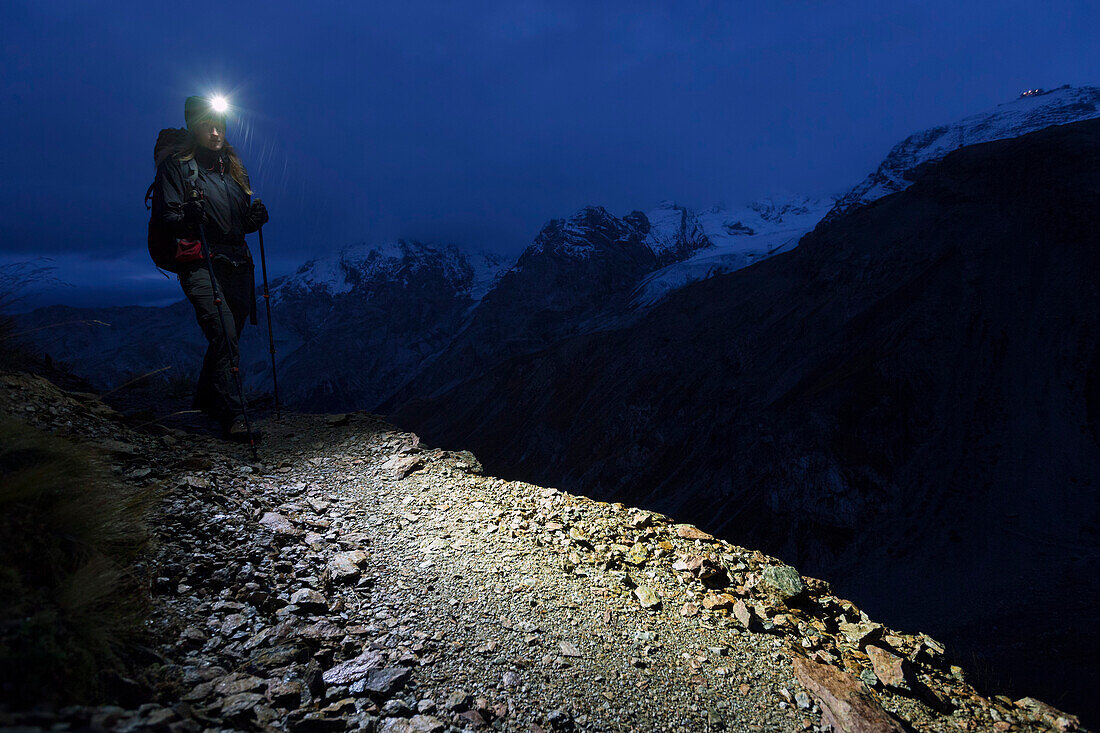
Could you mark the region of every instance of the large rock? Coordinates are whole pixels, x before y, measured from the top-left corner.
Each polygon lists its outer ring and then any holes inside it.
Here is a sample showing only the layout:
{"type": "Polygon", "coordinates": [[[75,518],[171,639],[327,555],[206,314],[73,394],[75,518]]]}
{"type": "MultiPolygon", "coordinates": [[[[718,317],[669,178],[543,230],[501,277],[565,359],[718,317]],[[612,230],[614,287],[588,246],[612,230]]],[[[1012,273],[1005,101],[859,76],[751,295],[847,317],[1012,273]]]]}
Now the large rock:
{"type": "Polygon", "coordinates": [[[865,650],[871,662],[876,677],[884,684],[890,687],[902,690],[910,690],[908,662],[903,658],[875,645],[868,645],[865,650]]]}
{"type": "Polygon", "coordinates": [[[263,680],[247,674],[235,673],[226,676],[217,681],[214,686],[213,692],[219,695],[228,696],[240,693],[257,691],[264,686],[263,680]]]}
{"type": "Polygon", "coordinates": [[[440,733],[446,729],[446,724],[438,718],[430,715],[415,715],[408,719],[396,717],[385,718],[379,724],[377,733],[440,733]]]}
{"type": "Polygon", "coordinates": [[[257,705],[266,701],[265,695],[246,691],[228,696],[222,702],[220,706],[221,715],[230,720],[235,720],[248,717],[257,705]]]}
{"type": "Polygon", "coordinates": [[[797,679],[820,703],[824,720],[840,733],[905,733],[903,726],[880,706],[874,698],[863,689],[859,681],[836,667],[817,663],[797,655],[793,660],[794,671],[797,679]]]}
{"type": "Polygon", "coordinates": [[[276,538],[287,539],[297,537],[301,532],[283,515],[276,512],[269,511],[264,513],[259,521],[260,525],[274,534],[276,538]]]}
{"type": "Polygon", "coordinates": [[[786,565],[769,565],[764,570],[761,577],[761,584],[769,592],[784,602],[796,600],[805,595],[807,589],[800,574],[793,567],[786,565]]]}
{"type": "Polygon", "coordinates": [[[379,650],[367,650],[357,657],[339,664],[323,673],[323,679],[326,685],[349,685],[365,677],[373,670],[380,669],[383,665],[385,657],[379,650]]]}
{"type": "Polygon", "coordinates": [[[337,553],[326,565],[326,575],[333,584],[353,584],[358,581],[361,574],[361,567],[367,560],[367,554],[361,550],[350,551],[337,553]]]}
{"type": "Polygon", "coordinates": [[[248,660],[247,669],[252,672],[262,674],[268,671],[288,666],[294,663],[307,661],[310,655],[308,648],[294,643],[287,643],[269,647],[262,647],[254,650],[248,660]]]}
{"type": "Polygon", "coordinates": [[[306,588],[302,588],[294,592],[291,596],[290,600],[291,604],[296,605],[301,612],[310,614],[327,612],[328,608],[328,601],[322,594],[314,590],[306,588]]]}
{"type": "Polygon", "coordinates": [[[704,583],[707,587],[715,589],[725,587],[729,581],[726,571],[714,558],[705,556],[687,555],[677,560],[673,565],[673,569],[682,572],[687,572],[704,583]]]}
{"type": "Polygon", "coordinates": [[[354,695],[369,695],[376,698],[388,697],[402,688],[411,675],[411,670],[405,667],[387,667],[380,669],[373,669],[368,671],[367,675],[353,683],[348,690],[354,695]]]}
{"type": "Polygon", "coordinates": [[[651,610],[657,610],[661,605],[661,600],[649,586],[642,585],[635,588],[633,592],[642,607],[651,610]]]}
{"type": "Polygon", "coordinates": [[[880,624],[872,622],[852,623],[843,622],[838,625],[839,629],[846,639],[852,643],[862,647],[881,638],[884,632],[884,627],[880,624]]]}
{"type": "Polygon", "coordinates": [[[753,612],[747,606],[744,601],[739,599],[733,606],[733,614],[745,629],[749,629],[753,628],[754,620],[753,612]]]}

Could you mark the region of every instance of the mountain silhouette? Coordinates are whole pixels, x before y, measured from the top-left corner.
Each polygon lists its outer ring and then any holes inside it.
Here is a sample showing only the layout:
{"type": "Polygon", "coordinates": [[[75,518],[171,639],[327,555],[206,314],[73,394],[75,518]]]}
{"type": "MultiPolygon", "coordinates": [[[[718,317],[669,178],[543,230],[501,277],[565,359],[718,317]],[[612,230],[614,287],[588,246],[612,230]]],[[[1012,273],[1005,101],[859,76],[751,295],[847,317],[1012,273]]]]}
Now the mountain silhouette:
{"type": "Polygon", "coordinates": [[[928,168],[909,188],[821,224],[792,251],[682,289],[627,328],[585,335],[510,360],[433,398],[418,397],[396,406],[390,418],[436,445],[470,449],[495,473],[675,513],[737,542],[751,544],[836,581],[854,599],[902,624],[933,624],[944,639],[1017,669],[1018,680],[1086,705],[1097,644],[1092,626],[1100,603],[1094,579],[1100,567],[1097,485],[1100,480],[1100,288],[1100,121],[1092,120],[960,149],[928,168]],[[1015,628],[1018,645],[982,646],[994,629],[1015,628]]]}

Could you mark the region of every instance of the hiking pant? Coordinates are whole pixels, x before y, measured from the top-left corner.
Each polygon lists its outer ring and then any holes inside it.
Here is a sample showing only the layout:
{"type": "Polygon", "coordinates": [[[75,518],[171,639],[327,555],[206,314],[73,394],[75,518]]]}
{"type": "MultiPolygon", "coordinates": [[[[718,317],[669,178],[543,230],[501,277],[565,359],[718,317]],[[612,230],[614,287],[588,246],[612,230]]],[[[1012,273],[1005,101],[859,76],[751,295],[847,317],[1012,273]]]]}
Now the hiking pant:
{"type": "MultiPolygon", "coordinates": [[[[178,274],[184,292],[194,308],[198,322],[208,343],[192,406],[227,424],[243,413],[244,408],[232,369],[239,364],[238,338],[253,307],[254,291],[254,269],[251,263],[234,264],[216,256],[213,261],[215,276],[222,299],[225,326],[229,331],[227,340],[223,335],[222,314],[214,300],[214,294],[205,260],[178,274]]],[[[243,372],[240,376],[243,385],[243,372]]]]}

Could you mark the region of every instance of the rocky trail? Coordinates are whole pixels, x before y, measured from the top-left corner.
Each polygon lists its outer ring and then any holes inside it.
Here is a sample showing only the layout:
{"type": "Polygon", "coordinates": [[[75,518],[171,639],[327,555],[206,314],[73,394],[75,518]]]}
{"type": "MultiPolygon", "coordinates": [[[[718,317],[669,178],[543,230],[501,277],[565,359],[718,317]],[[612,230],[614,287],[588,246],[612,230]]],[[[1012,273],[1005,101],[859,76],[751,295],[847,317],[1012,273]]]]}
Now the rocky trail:
{"type": "Polygon", "coordinates": [[[147,628],[156,645],[127,705],[1,713],[0,726],[13,729],[383,731],[503,730],[960,731],[1080,731],[1078,720],[1030,697],[1015,701],[975,689],[937,641],[877,623],[828,587],[759,552],[729,544],[665,516],[484,475],[474,455],[431,449],[372,414],[292,415],[266,420],[259,464],[242,447],[174,429],[157,436],[129,429],[122,416],[89,395],[65,392],[37,376],[0,374],[0,412],[93,446],[108,456],[118,479],[154,488],[159,496],[152,521],[156,540],[143,565],[154,601],[147,628]]]}

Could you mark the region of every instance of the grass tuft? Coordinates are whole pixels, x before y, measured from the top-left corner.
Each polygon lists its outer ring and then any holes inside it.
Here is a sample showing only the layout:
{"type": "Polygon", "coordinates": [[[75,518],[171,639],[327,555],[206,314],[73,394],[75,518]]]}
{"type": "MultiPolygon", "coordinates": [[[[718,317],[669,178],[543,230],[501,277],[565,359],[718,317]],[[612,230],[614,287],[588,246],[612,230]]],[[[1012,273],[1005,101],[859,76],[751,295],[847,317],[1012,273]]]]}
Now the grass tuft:
{"type": "Polygon", "coordinates": [[[146,606],[145,586],[131,569],[149,537],[145,521],[150,493],[118,482],[89,450],[21,423],[6,418],[0,422],[0,700],[17,709],[34,705],[100,702],[110,695],[103,682],[124,673],[128,647],[139,639],[146,606]]]}

